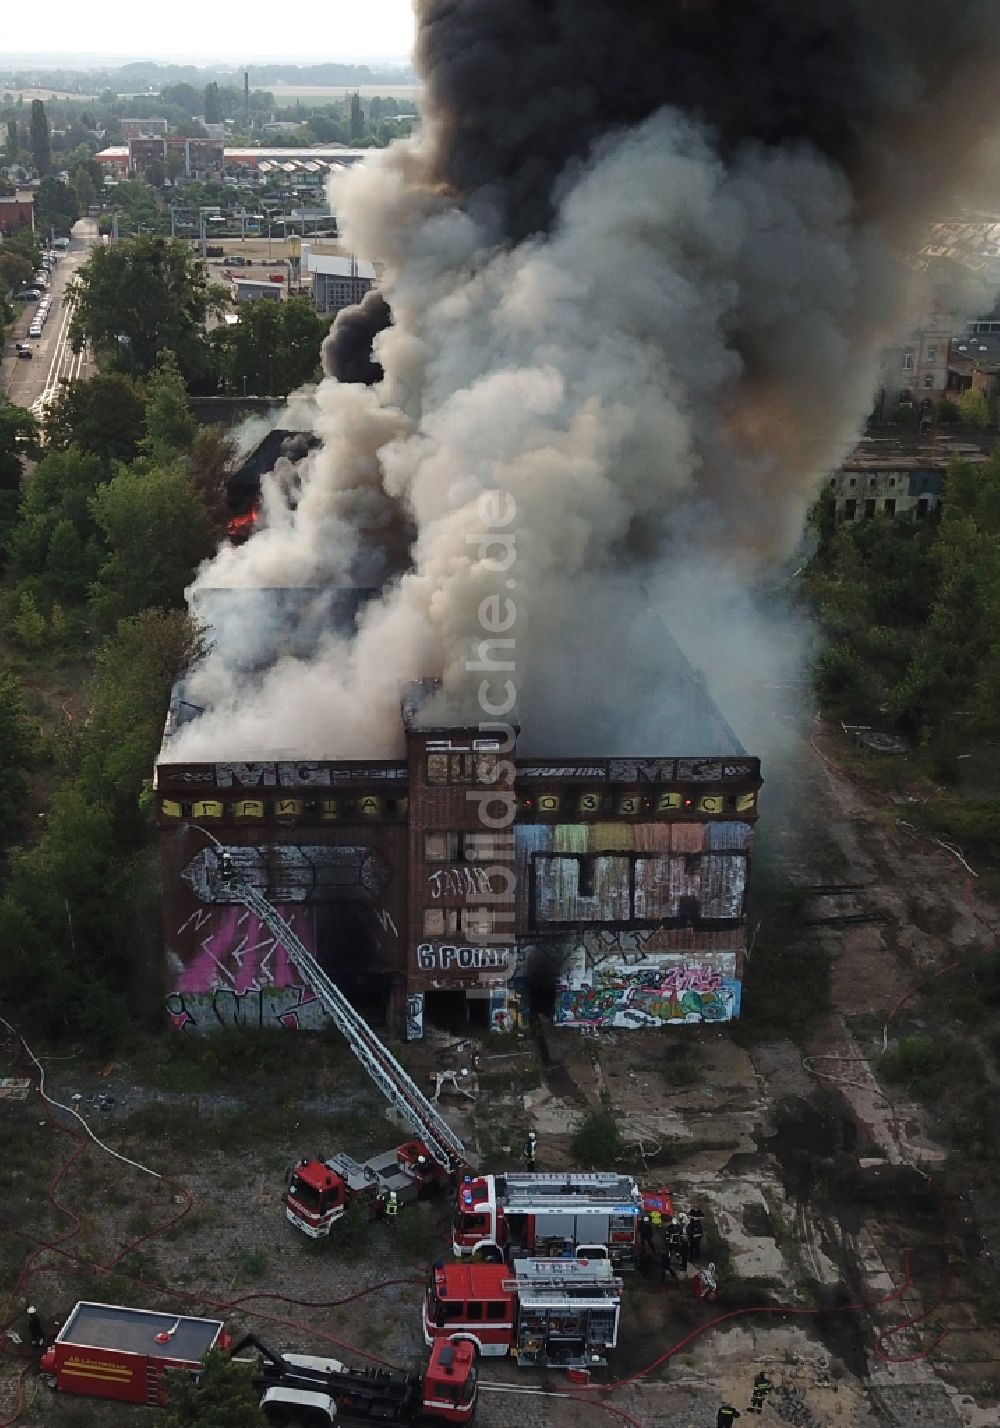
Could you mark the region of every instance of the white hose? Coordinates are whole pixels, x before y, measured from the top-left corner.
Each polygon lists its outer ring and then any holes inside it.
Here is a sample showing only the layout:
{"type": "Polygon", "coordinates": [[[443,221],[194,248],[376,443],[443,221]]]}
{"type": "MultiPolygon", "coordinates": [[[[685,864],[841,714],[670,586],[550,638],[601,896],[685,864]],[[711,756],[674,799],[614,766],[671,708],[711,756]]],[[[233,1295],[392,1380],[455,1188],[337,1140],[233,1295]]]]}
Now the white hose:
{"type": "Polygon", "coordinates": [[[76,1119],[90,1139],[104,1152],[115,1159],[156,1179],[163,1179],[161,1174],[115,1151],[101,1141],[77,1110],[71,1106],[64,1105],[48,1095],[45,1089],[45,1068],[22,1036],[1,1014],[0,1023],[19,1041],[38,1070],[39,1076],[38,1090],[41,1097],[46,1103],[67,1113],[76,1119]]]}

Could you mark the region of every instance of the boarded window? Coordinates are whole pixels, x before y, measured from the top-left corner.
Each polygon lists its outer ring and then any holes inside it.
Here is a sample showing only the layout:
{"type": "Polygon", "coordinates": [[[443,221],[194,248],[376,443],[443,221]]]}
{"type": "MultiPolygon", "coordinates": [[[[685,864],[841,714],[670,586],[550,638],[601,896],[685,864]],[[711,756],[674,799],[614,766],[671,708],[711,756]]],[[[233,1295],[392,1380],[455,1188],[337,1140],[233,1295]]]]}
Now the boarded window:
{"type": "Polygon", "coordinates": [[[448,756],[444,754],[430,754],[427,758],[427,781],[431,784],[444,784],[448,782],[448,756]]]}
{"type": "Polygon", "coordinates": [[[487,937],[493,932],[493,917],[491,909],[480,907],[466,907],[461,910],[461,925],[463,934],[470,938],[482,938],[487,937]]]}

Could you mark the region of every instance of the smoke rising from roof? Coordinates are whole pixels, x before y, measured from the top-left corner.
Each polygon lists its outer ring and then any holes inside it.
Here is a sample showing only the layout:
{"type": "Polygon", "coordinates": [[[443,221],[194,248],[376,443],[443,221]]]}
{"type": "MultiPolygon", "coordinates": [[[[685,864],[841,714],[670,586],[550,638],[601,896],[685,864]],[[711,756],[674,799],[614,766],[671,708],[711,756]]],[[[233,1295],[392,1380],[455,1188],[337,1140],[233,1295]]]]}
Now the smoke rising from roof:
{"type": "Polygon", "coordinates": [[[809,498],[849,446],[871,404],[879,352],[927,298],[922,278],[900,259],[927,221],[972,185],[996,124],[994,85],[977,83],[1000,59],[1000,8],[991,0],[944,0],[926,14],[899,0],[832,0],[814,14],[798,0],[666,0],[657,7],[600,0],[420,0],[418,56],[427,84],[424,131],[330,181],[345,238],[353,250],[382,259],[393,325],[375,333],[372,359],[385,373],[374,389],[324,380],[314,397],[314,427],[324,445],[297,468],[301,488],[294,511],[270,482],[265,528],[243,547],[227,550],[198,577],[201,585],[387,584],[381,599],[366,606],[356,638],[332,633],[309,660],[284,656],[281,630],[266,630],[251,673],[218,627],[216,652],[189,678],[187,698],[210,711],[177,734],[169,758],[249,757],[290,746],[318,757],[388,754],[398,746],[398,686],[410,676],[442,675],[441,717],[467,708],[483,674],[467,670],[470,649],[482,638],[481,601],[512,599],[522,747],[546,751],[692,752],[700,733],[664,711],[669,674],[646,611],[663,618],[709,676],[724,663],[732,699],[760,707],[760,687],[798,648],[802,633],[752,614],[747,591],[796,547],[809,498]],[[500,573],[477,555],[481,492],[497,488],[515,500],[516,566],[500,573]]]}

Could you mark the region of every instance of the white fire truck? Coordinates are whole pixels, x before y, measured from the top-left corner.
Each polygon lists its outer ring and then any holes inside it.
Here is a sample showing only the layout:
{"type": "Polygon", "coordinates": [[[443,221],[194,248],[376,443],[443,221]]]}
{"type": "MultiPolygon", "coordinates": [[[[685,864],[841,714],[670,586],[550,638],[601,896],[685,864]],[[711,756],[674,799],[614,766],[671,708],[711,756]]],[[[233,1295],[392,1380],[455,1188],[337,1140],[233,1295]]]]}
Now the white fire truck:
{"type": "Polygon", "coordinates": [[[501,1264],[436,1264],[431,1271],[422,1309],[424,1340],[430,1347],[442,1339],[470,1340],[484,1356],[514,1356],[519,1366],[585,1369],[607,1364],[606,1353],[617,1344],[622,1287],[608,1259],[576,1259],[518,1259],[511,1267],[501,1264]]]}
{"type": "Polygon", "coordinates": [[[286,1197],[286,1214],[289,1222],[311,1238],[329,1236],[331,1226],[343,1216],[348,1205],[354,1201],[366,1203],[372,1219],[382,1213],[389,1195],[394,1194],[399,1205],[409,1204],[450,1179],[449,1174],[432,1157],[422,1141],[411,1140],[393,1150],[372,1157],[362,1164],[345,1153],[338,1153],[326,1159],[304,1158],[290,1172],[286,1197]]]}
{"type": "Polygon", "coordinates": [[[633,1177],[613,1172],[513,1173],[464,1177],[458,1189],[458,1202],[453,1227],[453,1251],[456,1257],[511,1263],[518,1256],[582,1255],[588,1258],[608,1257],[617,1269],[634,1269],[637,1260],[639,1217],[644,1212],[670,1215],[670,1192],[662,1189],[644,1194],[633,1177]]]}

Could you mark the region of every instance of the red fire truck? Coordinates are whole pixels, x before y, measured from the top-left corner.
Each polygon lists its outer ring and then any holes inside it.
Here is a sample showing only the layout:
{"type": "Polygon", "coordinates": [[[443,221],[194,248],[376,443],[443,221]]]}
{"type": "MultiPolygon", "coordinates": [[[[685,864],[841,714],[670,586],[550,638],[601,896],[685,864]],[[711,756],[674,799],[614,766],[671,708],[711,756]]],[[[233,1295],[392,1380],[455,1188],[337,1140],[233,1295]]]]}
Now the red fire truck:
{"type": "Polygon", "coordinates": [[[453,1229],[453,1251],[456,1257],[511,1263],[516,1256],[581,1254],[591,1259],[605,1256],[619,1269],[633,1269],[637,1261],[640,1214],[671,1214],[670,1191],[662,1189],[644,1194],[632,1176],[612,1172],[512,1173],[464,1177],[458,1189],[458,1200],[453,1229]]]}
{"type": "Polygon", "coordinates": [[[290,1172],[286,1197],[287,1220],[313,1239],[327,1236],[333,1224],[342,1217],[348,1204],[359,1199],[367,1203],[372,1218],[382,1213],[389,1196],[394,1193],[398,1204],[406,1205],[450,1180],[449,1174],[431,1155],[422,1141],[411,1140],[393,1150],[372,1157],[363,1164],[342,1152],[323,1160],[304,1158],[290,1172]]]}
{"type": "Polygon", "coordinates": [[[204,1356],[211,1348],[224,1348],[234,1357],[248,1346],[259,1350],[253,1381],[262,1395],[259,1406],[267,1423],[319,1428],[342,1422],[372,1422],[408,1425],[427,1419],[463,1424],[470,1422],[475,1412],[478,1388],[478,1352],[470,1338],[452,1342],[442,1335],[435,1340],[425,1372],[408,1374],[371,1368],[357,1369],[332,1359],[294,1353],[278,1353],[250,1335],[231,1346],[221,1322],[81,1301],[41,1360],[41,1372],[52,1375],[58,1391],[155,1406],[165,1402],[164,1375],[167,1369],[199,1373],[204,1356]]]}
{"type": "Polygon", "coordinates": [[[388,1371],[375,1368],[355,1369],[334,1359],[294,1353],[277,1353],[252,1335],[241,1340],[232,1350],[234,1356],[249,1345],[260,1352],[255,1383],[264,1390],[259,1407],[268,1423],[297,1425],[301,1428],[324,1428],[336,1422],[373,1422],[381,1424],[412,1424],[426,1419],[450,1423],[469,1423],[475,1412],[478,1388],[478,1353],[471,1340],[450,1341],[443,1337],[432,1345],[428,1366],[423,1374],[388,1371]]]}
{"type": "Polygon", "coordinates": [[[163,1403],[163,1375],[168,1368],[197,1372],[206,1353],[214,1347],[229,1347],[222,1322],[83,1301],[78,1303],[41,1361],[42,1373],[54,1374],[57,1390],[141,1404],[163,1403]]]}
{"type": "Polygon", "coordinates": [[[443,1338],[469,1339],[484,1356],[514,1356],[520,1366],[576,1368],[593,1368],[607,1363],[606,1352],[616,1346],[620,1314],[622,1284],[607,1258],[595,1259],[519,1259],[510,1267],[500,1264],[471,1264],[435,1265],[431,1272],[422,1309],[424,1340],[429,1346],[443,1338]]]}

